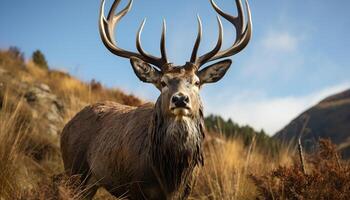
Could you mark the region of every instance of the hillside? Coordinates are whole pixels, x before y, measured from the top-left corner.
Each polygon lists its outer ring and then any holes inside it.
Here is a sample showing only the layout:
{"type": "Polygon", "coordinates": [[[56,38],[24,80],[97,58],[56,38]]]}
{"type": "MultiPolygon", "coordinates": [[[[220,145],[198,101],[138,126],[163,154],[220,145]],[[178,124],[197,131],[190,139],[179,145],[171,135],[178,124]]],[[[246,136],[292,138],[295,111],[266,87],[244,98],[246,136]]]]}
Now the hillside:
{"type": "Polygon", "coordinates": [[[129,95],[119,89],[109,88],[103,87],[100,83],[93,80],[88,83],[81,81],[62,71],[48,69],[47,64],[41,65],[44,59],[37,62],[34,60],[25,61],[23,55],[18,48],[11,48],[8,50],[0,50],[0,172],[0,199],[51,199],[52,193],[56,192],[52,188],[59,189],[53,185],[55,176],[63,172],[62,160],[60,156],[59,143],[59,135],[65,123],[69,120],[80,110],[91,103],[109,100],[128,105],[138,106],[144,102],[133,95],[129,95]],[[40,191],[34,188],[41,188],[40,191]],[[44,196],[40,197],[42,192],[44,196]]]}
{"type": "Polygon", "coordinates": [[[307,119],[306,130],[301,136],[302,142],[308,150],[314,149],[319,138],[329,138],[334,143],[338,145],[339,150],[341,150],[344,156],[348,158],[350,157],[350,89],[328,97],[306,111],[296,118],[289,124],[275,135],[274,137],[285,141],[289,141],[293,140],[301,134],[302,127],[307,119]]]}

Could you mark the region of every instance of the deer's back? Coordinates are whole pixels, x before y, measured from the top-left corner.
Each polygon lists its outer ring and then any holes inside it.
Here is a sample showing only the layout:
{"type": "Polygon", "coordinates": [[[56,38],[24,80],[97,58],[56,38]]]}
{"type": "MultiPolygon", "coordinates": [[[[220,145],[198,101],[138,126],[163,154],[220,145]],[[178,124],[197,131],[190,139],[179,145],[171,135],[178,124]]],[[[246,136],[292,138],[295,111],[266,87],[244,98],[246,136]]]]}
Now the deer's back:
{"type": "Polygon", "coordinates": [[[105,182],[112,181],[122,182],[130,180],[114,180],[119,177],[113,177],[115,173],[127,175],[122,177],[128,179],[132,176],[137,176],[138,168],[144,167],[146,161],[139,158],[146,158],[141,154],[145,154],[145,148],[148,128],[153,111],[153,104],[146,104],[140,107],[135,107],[127,106],[112,102],[105,102],[92,105],[85,108],[76,115],[64,128],[61,137],[61,148],[65,169],[73,174],[83,174],[90,169],[96,176],[111,177],[105,182]],[[130,166],[136,166],[131,169],[130,166]]]}

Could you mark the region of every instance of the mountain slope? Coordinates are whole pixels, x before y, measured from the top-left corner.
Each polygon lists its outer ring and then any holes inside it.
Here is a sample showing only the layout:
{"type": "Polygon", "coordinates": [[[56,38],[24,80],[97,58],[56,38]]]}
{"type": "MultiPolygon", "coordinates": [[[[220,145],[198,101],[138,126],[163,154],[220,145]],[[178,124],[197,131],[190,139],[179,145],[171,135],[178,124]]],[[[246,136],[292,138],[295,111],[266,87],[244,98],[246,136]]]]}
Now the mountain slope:
{"type": "Polygon", "coordinates": [[[303,143],[308,150],[313,149],[316,143],[319,138],[329,138],[335,143],[342,152],[345,157],[350,157],[350,89],[328,97],[323,100],[303,113],[275,135],[274,137],[286,141],[292,141],[300,135],[303,143]],[[301,133],[302,128],[307,118],[308,120],[304,133],[301,133]]]}

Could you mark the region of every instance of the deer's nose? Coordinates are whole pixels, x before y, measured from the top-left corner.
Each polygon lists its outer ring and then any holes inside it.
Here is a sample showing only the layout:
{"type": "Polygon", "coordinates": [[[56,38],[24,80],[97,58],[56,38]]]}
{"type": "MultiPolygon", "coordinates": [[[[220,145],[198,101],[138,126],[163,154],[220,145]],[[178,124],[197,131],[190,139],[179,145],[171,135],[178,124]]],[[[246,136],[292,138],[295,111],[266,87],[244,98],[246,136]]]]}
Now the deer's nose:
{"type": "Polygon", "coordinates": [[[172,96],[171,101],[175,106],[176,107],[188,107],[189,99],[190,98],[186,95],[182,93],[177,93],[172,96]]]}

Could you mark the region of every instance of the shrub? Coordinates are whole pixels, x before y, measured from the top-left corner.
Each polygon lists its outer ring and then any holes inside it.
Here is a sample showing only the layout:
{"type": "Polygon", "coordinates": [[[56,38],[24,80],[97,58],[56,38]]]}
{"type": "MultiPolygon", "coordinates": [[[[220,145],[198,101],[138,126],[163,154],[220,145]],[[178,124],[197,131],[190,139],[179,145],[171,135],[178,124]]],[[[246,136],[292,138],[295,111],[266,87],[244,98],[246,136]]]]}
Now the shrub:
{"type": "Polygon", "coordinates": [[[350,199],[350,169],[348,164],[340,161],[335,146],[328,140],[321,139],[319,142],[319,147],[318,151],[308,158],[308,164],[306,165],[308,169],[305,175],[300,165],[296,164],[290,167],[280,167],[263,176],[251,175],[252,180],[254,181],[258,189],[259,193],[258,199],[345,199],[350,199]]]}
{"type": "Polygon", "coordinates": [[[18,60],[22,62],[24,64],[25,61],[24,54],[19,48],[15,46],[10,46],[12,47],[9,47],[8,51],[10,55],[11,56],[16,60],[18,60]]]}
{"type": "Polygon", "coordinates": [[[103,89],[103,88],[102,84],[98,81],[97,81],[94,79],[93,78],[90,82],[90,84],[91,90],[95,91],[98,90],[99,91],[103,89]]]}
{"type": "Polygon", "coordinates": [[[0,66],[5,69],[5,70],[10,71],[18,69],[23,69],[26,65],[23,52],[22,53],[18,47],[10,47],[10,48],[4,51],[2,50],[0,50],[0,66]]]}
{"type": "Polygon", "coordinates": [[[44,55],[40,50],[35,50],[37,51],[33,52],[32,57],[33,62],[40,67],[46,69],[48,69],[48,64],[44,55]]]}

